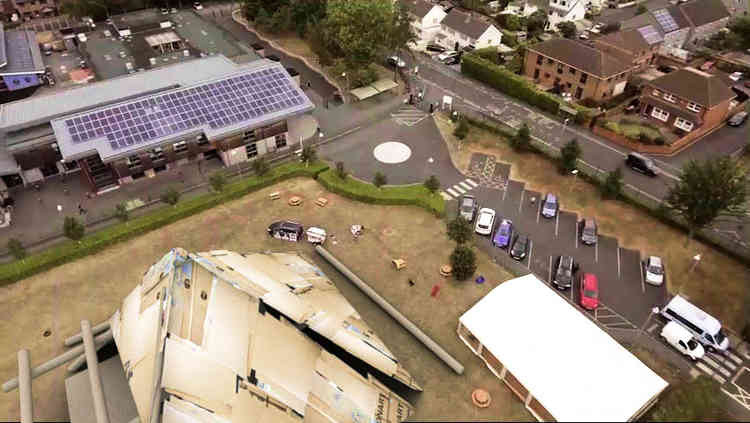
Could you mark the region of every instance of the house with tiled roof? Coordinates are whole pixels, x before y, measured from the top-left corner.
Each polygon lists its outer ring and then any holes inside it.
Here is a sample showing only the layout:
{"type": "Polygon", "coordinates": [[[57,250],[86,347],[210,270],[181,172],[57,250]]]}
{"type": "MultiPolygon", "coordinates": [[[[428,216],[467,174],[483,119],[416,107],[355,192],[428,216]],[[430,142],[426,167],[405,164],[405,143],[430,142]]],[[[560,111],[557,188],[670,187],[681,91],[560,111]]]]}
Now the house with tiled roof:
{"type": "Polygon", "coordinates": [[[691,67],[686,67],[648,82],[644,86],[640,99],[640,111],[641,115],[663,125],[676,128],[687,133],[700,129],[705,130],[718,126],[729,116],[730,104],[736,95],[730,88],[719,76],[703,72],[691,67]]]}
{"type": "Polygon", "coordinates": [[[606,100],[623,92],[629,77],[636,67],[632,64],[621,59],[616,56],[571,39],[559,38],[527,46],[524,64],[524,74],[532,79],[542,87],[550,88],[556,88],[560,91],[568,93],[577,100],[590,99],[597,101],[606,100]]]}
{"type": "Polygon", "coordinates": [[[490,21],[483,17],[479,17],[468,13],[460,12],[456,9],[452,9],[443,20],[441,24],[441,33],[438,37],[440,44],[453,49],[458,49],[468,46],[472,46],[478,49],[500,45],[502,40],[502,34],[498,28],[493,25],[490,21]]]}
{"type": "Polygon", "coordinates": [[[433,40],[440,31],[441,27],[441,23],[447,14],[442,7],[436,4],[431,3],[424,0],[403,0],[408,10],[412,28],[417,39],[417,45],[423,45],[433,40]]]}
{"type": "Polygon", "coordinates": [[[726,27],[729,21],[730,14],[722,0],[695,0],[679,6],[682,12],[691,25],[692,29],[688,41],[689,45],[696,45],[702,41],[707,39],[721,30],[726,27]]]}
{"type": "Polygon", "coordinates": [[[593,41],[594,46],[599,50],[615,56],[625,62],[630,63],[636,67],[638,71],[643,71],[649,66],[653,64],[656,54],[663,41],[663,39],[658,31],[650,24],[644,27],[628,29],[611,33],[598,38],[593,41]]]}

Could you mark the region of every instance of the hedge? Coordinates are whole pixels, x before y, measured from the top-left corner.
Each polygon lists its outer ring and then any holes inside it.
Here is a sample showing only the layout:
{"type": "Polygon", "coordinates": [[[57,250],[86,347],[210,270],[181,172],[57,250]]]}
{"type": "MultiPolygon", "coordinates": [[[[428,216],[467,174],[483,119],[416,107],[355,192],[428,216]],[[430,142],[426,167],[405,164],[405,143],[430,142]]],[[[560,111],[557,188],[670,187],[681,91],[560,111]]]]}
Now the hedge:
{"type": "Polygon", "coordinates": [[[414,205],[424,208],[439,217],[443,216],[445,212],[445,200],[437,193],[432,193],[421,184],[398,186],[385,186],[378,188],[373,185],[348,176],[342,179],[337,176],[334,170],[325,170],[318,175],[317,181],[330,191],[348,198],[366,203],[388,205],[414,205]]]}
{"type": "Polygon", "coordinates": [[[99,251],[115,244],[149,232],[179,220],[196,214],[218,205],[241,197],[251,192],[293,177],[315,177],[328,168],[324,163],[316,162],[307,167],[303,164],[294,162],[275,167],[262,177],[252,176],[226,185],[220,193],[208,193],[178,203],[174,206],[167,206],[140,217],[111,226],[86,236],[79,242],[67,241],[42,252],[29,256],[23,260],[0,265],[0,285],[6,285],[99,251]]]}

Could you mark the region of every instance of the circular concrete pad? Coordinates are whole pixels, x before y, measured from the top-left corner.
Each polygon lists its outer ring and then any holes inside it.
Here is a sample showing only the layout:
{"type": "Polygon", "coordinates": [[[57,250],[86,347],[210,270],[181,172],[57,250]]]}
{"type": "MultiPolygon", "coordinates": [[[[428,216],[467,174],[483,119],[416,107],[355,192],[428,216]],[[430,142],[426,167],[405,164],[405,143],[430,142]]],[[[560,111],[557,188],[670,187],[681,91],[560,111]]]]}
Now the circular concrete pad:
{"type": "Polygon", "coordinates": [[[380,162],[390,164],[395,164],[407,161],[411,155],[411,149],[405,144],[398,142],[386,142],[378,145],[373,151],[374,157],[380,162]]]}

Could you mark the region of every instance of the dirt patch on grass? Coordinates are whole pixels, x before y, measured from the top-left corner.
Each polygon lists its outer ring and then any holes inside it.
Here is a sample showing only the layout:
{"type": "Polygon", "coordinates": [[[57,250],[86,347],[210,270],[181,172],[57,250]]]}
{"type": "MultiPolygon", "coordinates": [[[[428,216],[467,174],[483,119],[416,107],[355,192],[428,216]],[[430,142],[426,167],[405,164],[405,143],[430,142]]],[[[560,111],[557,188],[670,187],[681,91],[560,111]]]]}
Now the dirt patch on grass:
{"type": "MultiPolygon", "coordinates": [[[[439,275],[439,266],[447,261],[454,244],[446,238],[444,223],[418,207],[365,205],[328,193],[315,180],[294,179],[270,187],[93,255],[0,289],[0,334],[5,341],[0,346],[0,379],[4,381],[16,375],[16,351],[20,348],[30,349],[32,365],[37,365],[63,352],[63,339],[79,331],[81,319],[89,319],[95,324],[109,317],[138,282],[146,269],[171,248],[180,246],[190,251],[225,249],[241,252],[298,250],[320,266],[424,388],[424,393],[408,396],[416,408],[416,418],[433,419],[444,418],[456,420],[473,419],[533,420],[516,398],[456,336],[457,318],[494,287],[512,277],[480,252],[478,272],[488,280],[483,284],[446,280],[439,275]],[[268,224],[279,219],[299,220],[307,226],[323,226],[332,235],[326,247],[465,366],[465,375],[456,375],[368,299],[319,258],[308,243],[297,244],[270,239],[265,231],[268,224]],[[480,410],[471,405],[470,394],[474,388],[485,388],[492,396],[492,407],[480,410]],[[365,225],[365,234],[355,243],[348,227],[356,223],[365,225]],[[409,266],[397,272],[389,261],[394,258],[404,258],[409,266]],[[285,201],[292,195],[303,197],[303,206],[289,207],[285,201]],[[313,202],[322,195],[330,200],[324,209],[313,202]],[[283,193],[281,200],[271,201],[268,194],[275,191],[283,193]],[[433,298],[430,294],[435,284],[440,286],[439,294],[433,298]],[[52,336],[43,337],[42,333],[49,328],[52,336]]],[[[67,416],[64,386],[65,366],[34,380],[35,417],[39,420],[65,420],[67,416]]],[[[0,394],[1,417],[5,420],[18,420],[18,392],[0,394]]]]}
{"type": "Polygon", "coordinates": [[[526,188],[542,192],[556,192],[561,196],[561,207],[566,210],[576,212],[579,216],[596,217],[601,233],[618,238],[620,246],[641,251],[642,256],[659,255],[665,260],[668,289],[670,293],[684,295],[716,317],[726,326],[739,333],[743,326],[744,293],[748,288],[748,268],[738,261],[702,242],[694,241],[686,246],[687,234],[667,225],[638,208],[619,201],[603,200],[596,187],[579,178],[560,175],[554,162],[539,154],[515,152],[504,138],[500,136],[472,126],[459,151],[457,141],[452,134],[453,123],[442,117],[436,120],[449,148],[453,162],[461,172],[466,172],[471,156],[474,152],[495,155],[500,161],[512,164],[510,178],[526,183],[526,188]],[[702,257],[701,264],[691,271],[692,257],[700,252],[702,257]]]}

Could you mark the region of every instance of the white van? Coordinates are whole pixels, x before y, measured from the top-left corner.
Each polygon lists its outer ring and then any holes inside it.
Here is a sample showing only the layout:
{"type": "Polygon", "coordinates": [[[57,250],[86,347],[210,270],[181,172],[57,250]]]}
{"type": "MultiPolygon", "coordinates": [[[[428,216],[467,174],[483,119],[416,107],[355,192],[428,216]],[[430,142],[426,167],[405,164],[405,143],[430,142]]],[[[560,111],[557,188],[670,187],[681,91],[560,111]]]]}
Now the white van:
{"type": "Polygon", "coordinates": [[[676,294],[661,311],[661,315],[668,320],[678,324],[692,333],[694,337],[710,351],[715,351],[726,352],[729,348],[729,340],[722,331],[720,322],[680,296],[676,294]]]}
{"type": "Polygon", "coordinates": [[[676,349],[681,353],[689,357],[694,360],[698,360],[704,356],[705,352],[703,348],[693,337],[692,333],[673,321],[669,321],[661,331],[661,336],[665,341],[676,349]]]}

